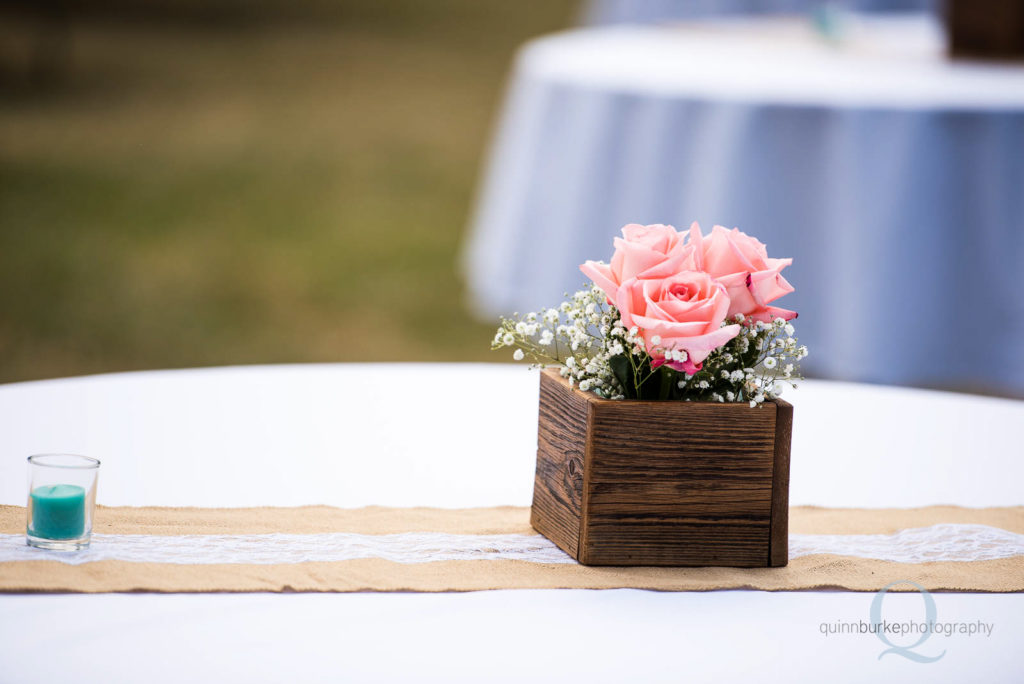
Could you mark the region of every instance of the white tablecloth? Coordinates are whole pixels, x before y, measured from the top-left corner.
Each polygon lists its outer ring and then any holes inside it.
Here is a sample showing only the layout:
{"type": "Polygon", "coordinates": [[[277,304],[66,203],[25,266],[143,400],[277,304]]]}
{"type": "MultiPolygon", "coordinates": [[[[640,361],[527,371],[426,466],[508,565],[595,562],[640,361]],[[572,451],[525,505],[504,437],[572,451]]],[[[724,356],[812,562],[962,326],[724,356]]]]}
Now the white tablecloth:
{"type": "Polygon", "coordinates": [[[591,25],[626,24],[651,24],[728,15],[771,14],[809,14],[826,10],[852,12],[938,12],[942,0],[587,0],[584,4],[583,23],[591,25]]]}
{"type": "MultiPolygon", "coordinates": [[[[649,681],[712,680],[819,681],[826,670],[833,682],[875,679],[1015,681],[1024,666],[1018,646],[1024,634],[1024,596],[937,594],[939,619],[996,623],[991,637],[935,636],[921,652],[948,651],[940,662],[924,665],[879,654],[885,647],[873,636],[822,636],[821,622],[867,620],[872,595],[836,592],[769,593],[738,591],[679,594],[626,591],[505,591],[458,594],[0,596],[0,682],[361,681],[649,681]]],[[[463,507],[530,503],[536,443],[536,375],[522,367],[491,365],[366,365],[250,367],[121,374],[0,386],[0,503],[25,505],[25,456],[42,451],[74,451],[102,458],[98,502],[109,505],[282,506],[307,504],[463,507]]],[[[1024,402],[827,382],[809,382],[788,397],[795,406],[791,502],[832,506],[1009,505],[1022,504],[1024,402]]],[[[886,615],[922,618],[919,595],[887,596],[886,615]]]]}
{"type": "Polygon", "coordinates": [[[820,377],[871,382],[986,389],[1024,394],[1024,298],[1017,283],[1024,248],[1024,67],[948,61],[938,25],[919,18],[868,21],[836,47],[813,37],[810,27],[790,21],[758,20],[673,27],[624,27],[573,31],[530,42],[519,55],[463,257],[474,306],[486,318],[553,304],[585,281],[576,267],[586,259],[609,259],[619,227],[630,222],[737,226],[765,242],[773,256],[795,258],[786,275],[797,291],[780,304],[800,312],[799,335],[812,351],[805,370],[820,377]]]}

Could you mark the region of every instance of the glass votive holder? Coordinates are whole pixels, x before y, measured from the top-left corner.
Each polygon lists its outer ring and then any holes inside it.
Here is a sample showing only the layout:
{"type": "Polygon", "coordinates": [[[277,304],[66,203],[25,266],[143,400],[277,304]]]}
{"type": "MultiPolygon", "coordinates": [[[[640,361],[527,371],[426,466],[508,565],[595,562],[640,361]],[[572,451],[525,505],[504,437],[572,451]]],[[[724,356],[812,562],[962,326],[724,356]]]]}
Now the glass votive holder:
{"type": "Polygon", "coordinates": [[[86,548],[90,545],[98,471],[101,461],[89,457],[71,454],[39,454],[28,457],[29,471],[29,489],[26,536],[27,544],[38,548],[69,551],[86,548]]]}

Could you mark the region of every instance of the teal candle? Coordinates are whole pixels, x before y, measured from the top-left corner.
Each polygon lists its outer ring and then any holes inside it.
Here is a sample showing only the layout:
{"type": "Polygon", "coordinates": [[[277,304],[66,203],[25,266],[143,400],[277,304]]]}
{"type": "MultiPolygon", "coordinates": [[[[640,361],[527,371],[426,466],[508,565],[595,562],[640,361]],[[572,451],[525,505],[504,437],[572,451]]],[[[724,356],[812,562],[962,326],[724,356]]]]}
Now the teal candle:
{"type": "Polygon", "coordinates": [[[85,517],[86,495],[85,489],[76,485],[60,484],[37,487],[30,492],[31,520],[28,531],[30,535],[40,538],[53,540],[74,539],[84,536],[85,530],[85,517]]]}

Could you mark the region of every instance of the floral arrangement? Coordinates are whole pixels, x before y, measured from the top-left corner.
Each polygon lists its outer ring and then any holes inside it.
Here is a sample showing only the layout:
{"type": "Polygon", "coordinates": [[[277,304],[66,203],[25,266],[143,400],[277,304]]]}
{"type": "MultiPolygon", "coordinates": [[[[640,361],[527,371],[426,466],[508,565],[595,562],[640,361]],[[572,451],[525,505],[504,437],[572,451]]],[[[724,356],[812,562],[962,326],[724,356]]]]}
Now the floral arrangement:
{"type": "Polygon", "coordinates": [[[807,347],[798,345],[791,322],[798,314],[769,305],[794,289],[780,273],[793,260],[768,258],[765,245],[735,228],[731,231],[716,225],[706,237],[695,222],[686,234],[666,225],[626,225],[614,242],[615,252],[610,263],[588,261],[579,267],[594,285],[567,298],[560,306],[502,320],[491,349],[514,347],[514,359],[530,358],[539,367],[556,364],[570,384],[608,399],[622,399],[748,402],[753,407],[781,394],[784,386],[799,380],[799,361],[807,355],[807,347]]]}

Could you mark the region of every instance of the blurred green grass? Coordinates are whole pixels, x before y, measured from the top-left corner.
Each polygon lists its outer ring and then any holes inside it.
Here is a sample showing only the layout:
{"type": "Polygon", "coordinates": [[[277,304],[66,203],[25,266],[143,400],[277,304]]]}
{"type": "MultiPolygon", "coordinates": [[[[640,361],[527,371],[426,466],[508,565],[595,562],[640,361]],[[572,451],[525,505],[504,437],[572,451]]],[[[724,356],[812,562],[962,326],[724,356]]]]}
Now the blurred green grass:
{"type": "Polygon", "coordinates": [[[307,17],[290,5],[286,19],[270,14],[248,21],[142,20],[99,15],[74,21],[70,67],[58,84],[41,89],[8,84],[0,95],[0,382],[121,370],[230,364],[322,361],[497,360],[487,349],[493,327],[470,319],[457,269],[457,256],[484,150],[515,48],[527,38],[569,25],[575,9],[571,2],[504,3],[497,0],[449,0],[433,3],[393,2],[316,6],[307,17]]]}

